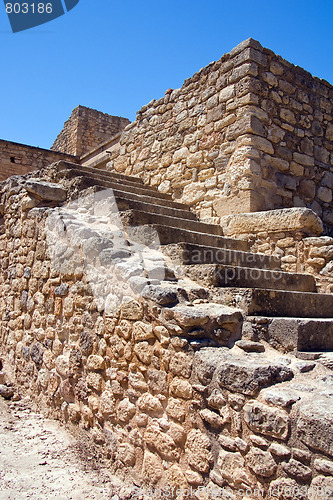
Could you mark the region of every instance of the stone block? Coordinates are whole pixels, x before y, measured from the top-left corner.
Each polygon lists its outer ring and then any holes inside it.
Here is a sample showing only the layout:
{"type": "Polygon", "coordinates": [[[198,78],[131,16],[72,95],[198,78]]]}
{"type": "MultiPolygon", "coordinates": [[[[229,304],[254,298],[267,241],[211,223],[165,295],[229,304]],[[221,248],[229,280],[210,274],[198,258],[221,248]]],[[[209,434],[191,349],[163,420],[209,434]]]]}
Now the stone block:
{"type": "Polygon", "coordinates": [[[308,167],[314,166],[314,159],[313,157],[308,155],[302,154],[296,152],[294,153],[293,154],[293,159],[295,162],[308,167]]]}
{"type": "Polygon", "coordinates": [[[263,136],[265,135],[265,131],[264,127],[260,121],[257,117],[250,114],[246,114],[241,116],[241,118],[229,126],[226,133],[226,139],[230,141],[230,140],[234,140],[238,137],[245,134],[254,134],[258,135],[263,136]]]}
{"type": "Polygon", "coordinates": [[[270,477],[276,472],[277,466],[270,452],[253,447],[246,456],[246,463],[253,473],[259,476],[264,477],[270,477]]]}
{"type": "Polygon", "coordinates": [[[323,230],[323,225],[321,219],[310,209],[298,207],[299,208],[293,208],[270,210],[262,212],[237,214],[226,216],[220,221],[226,236],[255,233],[265,231],[270,232],[299,231],[312,236],[320,235],[323,230]]]}
{"type": "Polygon", "coordinates": [[[4,385],[5,384],[0,384],[0,396],[7,400],[9,400],[13,397],[14,393],[14,389],[10,386],[4,385]]]}
{"type": "Polygon", "coordinates": [[[235,95],[235,85],[228,85],[230,86],[226,87],[220,91],[219,96],[220,103],[228,100],[234,97],[235,95]]]}
{"type": "Polygon", "coordinates": [[[317,194],[319,199],[324,202],[326,203],[330,203],[332,200],[332,190],[327,187],[326,187],[323,186],[318,189],[318,193],[317,194]]]}
{"type": "Polygon", "coordinates": [[[29,180],[25,182],[24,186],[27,191],[33,195],[43,200],[50,201],[54,201],[61,202],[66,200],[67,195],[67,191],[62,187],[57,184],[48,182],[33,180],[29,180]]]}
{"type": "Polygon", "coordinates": [[[173,419],[179,422],[183,422],[185,420],[186,412],[186,408],[183,402],[177,399],[171,397],[170,399],[169,397],[168,404],[166,410],[167,415],[173,419]]]}
{"type": "Polygon", "coordinates": [[[132,334],[136,342],[147,341],[155,337],[153,331],[152,325],[141,321],[134,322],[132,334]]]}
{"type": "Polygon", "coordinates": [[[105,368],[105,363],[103,357],[98,355],[90,355],[87,360],[87,369],[95,371],[102,370],[105,368]]]}
{"type": "Polygon", "coordinates": [[[155,425],[151,424],[147,428],[144,434],[144,440],[149,447],[158,452],[162,459],[169,461],[174,461],[179,459],[180,452],[172,438],[166,434],[162,432],[156,424],[155,425]]]}
{"type": "Polygon", "coordinates": [[[304,481],[308,482],[311,478],[312,477],[312,473],[311,469],[300,462],[296,460],[292,459],[288,462],[283,464],[282,466],[284,470],[288,475],[297,480],[304,481]]]}
{"type": "Polygon", "coordinates": [[[161,458],[157,455],[150,452],[146,450],[144,456],[141,474],[146,479],[152,484],[156,484],[162,477],[164,472],[161,458]]]}
{"type": "Polygon", "coordinates": [[[208,473],[211,464],[213,460],[213,457],[210,451],[211,445],[209,438],[198,429],[192,429],[189,433],[186,441],[185,450],[189,464],[197,471],[201,473],[208,473]]]}
{"type": "Polygon", "coordinates": [[[206,423],[210,426],[215,430],[221,430],[224,424],[225,423],[223,418],[218,414],[208,409],[205,409],[200,411],[200,415],[204,422],[206,423]]]}
{"type": "Polygon", "coordinates": [[[132,320],[139,320],[142,318],[143,314],[142,305],[138,302],[135,300],[128,300],[127,302],[123,302],[120,309],[120,313],[121,319],[132,320]]]}
{"type": "Polygon", "coordinates": [[[191,374],[192,368],[193,358],[188,354],[181,352],[176,352],[171,358],[169,366],[169,369],[172,374],[175,375],[181,376],[185,378],[189,378],[191,374]]]}
{"type": "Polygon", "coordinates": [[[265,402],[272,404],[276,406],[284,407],[288,408],[301,398],[297,390],[292,389],[287,386],[280,386],[282,387],[277,386],[277,387],[270,388],[265,390],[261,393],[265,402]]]}
{"type": "Polygon", "coordinates": [[[120,421],[126,423],[135,415],[136,411],[136,406],[130,402],[128,398],[126,398],[121,401],[120,402],[117,409],[117,416],[120,421]]]}
{"type": "Polygon", "coordinates": [[[220,386],[232,391],[240,393],[244,395],[253,396],[261,389],[286,380],[290,380],[293,376],[292,370],[285,366],[264,361],[259,361],[254,358],[253,359],[234,356],[224,359],[223,366],[217,367],[218,373],[217,377],[220,386]]]}
{"type": "Polygon", "coordinates": [[[311,483],[309,490],[309,495],[307,500],[319,500],[321,496],[325,495],[325,497],[329,500],[333,499],[333,477],[327,477],[320,475],[315,477],[311,483]]]}
{"type": "Polygon", "coordinates": [[[154,415],[158,415],[162,413],[163,412],[163,408],[158,398],[149,394],[150,393],[146,393],[141,396],[138,400],[137,404],[139,409],[143,412],[154,415]]]}
{"type": "Polygon", "coordinates": [[[333,456],[333,424],[332,403],[329,397],[318,397],[311,401],[301,404],[299,410],[299,417],[297,423],[297,433],[300,440],[313,449],[328,455],[333,456]]]}
{"type": "Polygon", "coordinates": [[[217,462],[221,476],[230,485],[238,487],[244,485],[251,486],[251,480],[248,475],[245,468],[245,461],[240,452],[229,452],[222,450],[219,454],[217,462]]]}
{"type": "Polygon", "coordinates": [[[333,477],[333,462],[331,461],[326,460],[322,459],[315,459],[314,463],[314,467],[317,472],[328,475],[333,477]]]}
{"type": "Polygon", "coordinates": [[[152,352],[152,348],[148,343],[147,341],[141,341],[134,345],[134,352],[140,361],[145,364],[150,364],[152,357],[153,353],[152,352]]]}
{"type": "Polygon", "coordinates": [[[287,439],[289,431],[289,422],[290,420],[288,415],[285,411],[268,406],[256,401],[255,402],[247,403],[244,408],[244,418],[246,423],[252,431],[268,436],[274,437],[283,440],[287,439]]]}
{"type": "Polygon", "coordinates": [[[183,380],[178,378],[174,378],[171,383],[170,386],[170,392],[172,396],[179,397],[185,399],[191,399],[192,395],[192,387],[190,383],[186,380],[183,380]]]}
{"type": "Polygon", "coordinates": [[[166,306],[171,306],[176,304],[179,300],[175,291],[175,290],[169,287],[164,287],[153,285],[146,285],[142,291],[142,296],[147,299],[151,300],[161,305],[166,306]]]}
{"type": "Polygon", "coordinates": [[[268,337],[270,342],[276,347],[286,352],[291,351],[305,351],[328,350],[333,349],[333,321],[328,319],[308,319],[286,318],[275,318],[271,320],[268,326],[268,337]]]}

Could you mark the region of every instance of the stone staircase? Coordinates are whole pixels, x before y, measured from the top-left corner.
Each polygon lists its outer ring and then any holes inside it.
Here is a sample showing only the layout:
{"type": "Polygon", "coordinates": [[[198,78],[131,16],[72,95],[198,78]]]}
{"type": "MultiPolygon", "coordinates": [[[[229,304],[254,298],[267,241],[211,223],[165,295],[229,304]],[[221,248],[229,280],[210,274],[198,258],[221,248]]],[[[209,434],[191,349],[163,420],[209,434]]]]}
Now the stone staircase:
{"type": "Polygon", "coordinates": [[[161,193],[153,187],[144,185],[141,179],[90,167],[60,161],[57,165],[57,180],[64,178],[77,180],[81,189],[92,187],[100,189],[112,188],[120,213],[126,213],[126,222],[132,226],[150,225],[158,232],[163,252],[172,260],[180,264],[185,275],[197,283],[209,289],[209,296],[212,301],[241,309],[244,315],[243,336],[253,340],[264,339],[273,342],[274,346],[284,351],[324,351],[333,350],[333,295],[316,293],[316,284],[313,275],[288,273],[281,270],[279,258],[249,252],[247,241],[223,237],[223,230],[220,226],[201,222],[193,212],[186,205],[173,201],[170,195],[161,193]]]}

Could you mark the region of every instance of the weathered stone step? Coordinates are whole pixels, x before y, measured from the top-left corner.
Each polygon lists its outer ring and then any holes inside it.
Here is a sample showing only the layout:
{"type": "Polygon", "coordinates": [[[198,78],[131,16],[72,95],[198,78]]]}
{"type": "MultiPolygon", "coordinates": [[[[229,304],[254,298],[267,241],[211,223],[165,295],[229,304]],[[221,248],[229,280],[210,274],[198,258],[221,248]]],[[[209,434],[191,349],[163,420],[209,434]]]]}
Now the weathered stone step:
{"type": "Polygon", "coordinates": [[[163,250],[168,256],[186,265],[195,264],[222,264],[252,268],[269,269],[273,270],[280,269],[281,262],[279,257],[274,257],[259,253],[253,253],[214,247],[203,245],[198,245],[187,243],[181,243],[177,244],[166,245],[163,250]]]}
{"type": "MultiPolygon", "coordinates": [[[[85,178],[89,180],[92,185],[96,184],[102,187],[105,185],[102,183],[91,181],[96,180],[117,181],[117,187],[113,188],[114,192],[118,191],[117,196],[120,200],[138,202],[144,204],[144,208],[149,205],[151,211],[153,211],[152,204],[178,209],[183,211],[184,218],[189,218],[197,221],[197,216],[190,209],[188,205],[174,201],[170,195],[164,194],[156,199],[155,194],[161,195],[160,194],[155,187],[144,185],[142,179],[125,175],[98,169],[91,167],[82,166],[68,162],[61,162],[60,170],[70,170],[79,175],[85,174],[85,178]],[[139,194],[139,195],[131,188],[136,188],[140,187],[149,191],[148,196],[139,194]],[[130,193],[127,189],[123,190],[124,186],[131,187],[130,193]],[[121,193],[125,193],[122,198],[121,193]]],[[[135,204],[135,209],[140,209],[140,204],[135,204]]],[[[175,213],[175,216],[179,216],[179,213],[175,213]]]]}
{"type": "Polygon", "coordinates": [[[152,197],[157,200],[172,200],[171,196],[165,193],[161,193],[150,186],[134,184],[134,183],[130,184],[130,183],[119,180],[106,180],[98,178],[97,176],[85,175],[85,179],[90,180],[94,185],[98,185],[103,187],[106,189],[118,189],[124,192],[128,192],[140,195],[148,196],[152,197]]]}
{"type": "Polygon", "coordinates": [[[252,268],[236,266],[213,264],[200,264],[196,265],[190,265],[184,266],[187,274],[194,280],[199,280],[208,286],[225,287],[257,288],[264,289],[283,290],[305,292],[315,292],[316,289],[315,280],[312,275],[288,273],[281,270],[275,270],[252,268]]]}
{"type": "Polygon", "coordinates": [[[76,175],[82,176],[82,175],[90,177],[100,181],[111,182],[116,182],[127,186],[140,187],[144,187],[143,182],[138,182],[137,178],[132,178],[128,176],[120,175],[113,173],[108,174],[108,173],[104,174],[103,172],[108,172],[93,167],[89,167],[89,170],[86,170],[85,167],[78,166],[72,168],[71,172],[76,175]]]}
{"type": "Polygon", "coordinates": [[[247,316],[256,315],[256,316],[283,317],[312,318],[331,318],[333,315],[333,295],[305,292],[274,290],[255,288],[236,288],[226,287],[217,289],[213,295],[214,301],[221,300],[222,303],[227,305],[241,308],[247,316]]]}
{"type": "Polygon", "coordinates": [[[176,227],[154,223],[150,225],[158,232],[161,244],[165,245],[173,243],[184,242],[221,248],[226,248],[235,250],[248,251],[248,245],[247,241],[224,237],[213,234],[198,232],[176,227]]]}
{"type": "Polygon", "coordinates": [[[170,226],[174,228],[178,228],[203,233],[207,233],[211,235],[217,235],[222,236],[223,232],[221,227],[218,225],[208,224],[201,222],[193,220],[186,219],[182,219],[165,215],[140,211],[133,211],[129,215],[129,219],[130,223],[134,225],[157,224],[161,225],[170,226]]]}
{"type": "Polygon", "coordinates": [[[92,185],[98,185],[103,187],[107,189],[109,188],[114,189],[119,189],[124,192],[128,192],[133,193],[140,195],[144,195],[152,197],[155,199],[164,200],[172,200],[171,196],[165,193],[161,193],[157,190],[150,186],[145,185],[136,183],[131,183],[130,181],[119,179],[105,179],[99,176],[88,173],[84,173],[80,172],[74,168],[66,170],[73,176],[84,177],[86,184],[90,183],[92,185]]]}
{"type": "MultiPolygon", "coordinates": [[[[151,206],[156,205],[162,207],[167,207],[174,208],[182,210],[186,210],[183,204],[176,202],[171,199],[166,199],[156,198],[152,196],[145,195],[141,195],[128,191],[124,191],[120,188],[114,188],[113,191],[116,200],[120,199],[124,199],[142,202],[151,206]]],[[[91,185],[96,185],[96,182],[92,182],[91,185]]],[[[97,186],[103,188],[98,183],[97,186]]]]}
{"type": "Polygon", "coordinates": [[[111,172],[104,169],[99,169],[94,167],[82,165],[75,164],[70,162],[62,162],[59,166],[59,170],[73,170],[78,172],[81,174],[92,174],[93,176],[97,176],[101,178],[116,180],[143,185],[142,178],[129,176],[115,172],[111,172]]]}
{"type": "Polygon", "coordinates": [[[130,210],[136,210],[156,214],[169,216],[182,219],[187,219],[195,221],[198,221],[196,214],[187,209],[176,208],[167,206],[154,204],[143,201],[132,200],[127,197],[116,196],[116,199],[119,211],[130,210]]]}
{"type": "Polygon", "coordinates": [[[296,318],[280,317],[276,318],[266,317],[251,317],[246,318],[255,333],[258,332],[262,339],[267,341],[274,347],[284,352],[297,351],[309,352],[318,351],[328,351],[333,350],[333,318],[296,318]]]}

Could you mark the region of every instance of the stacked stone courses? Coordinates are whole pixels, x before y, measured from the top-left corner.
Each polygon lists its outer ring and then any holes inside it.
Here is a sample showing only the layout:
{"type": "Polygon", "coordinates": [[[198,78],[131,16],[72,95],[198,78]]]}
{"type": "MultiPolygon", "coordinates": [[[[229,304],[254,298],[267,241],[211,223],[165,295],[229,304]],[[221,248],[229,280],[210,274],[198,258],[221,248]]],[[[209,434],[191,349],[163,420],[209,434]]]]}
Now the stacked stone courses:
{"type": "Polygon", "coordinates": [[[62,160],[66,160],[74,162],[78,161],[77,158],[69,154],[52,151],[36,147],[26,145],[9,141],[0,140],[0,182],[14,175],[23,175],[34,170],[45,167],[54,162],[62,160]]]}
{"type": "MultiPolygon", "coordinates": [[[[282,500],[292,491],[294,498],[317,499],[323,491],[328,499],[333,491],[332,349],[333,345],[332,295],[315,293],[315,281],[312,275],[282,273],[279,269],[279,259],[258,253],[249,254],[246,241],[222,237],[219,226],[201,223],[188,208],[137,179],[65,162],[58,162],[48,168],[19,177],[11,177],[1,187],[2,233],[0,237],[1,274],[0,279],[1,347],[1,379],[0,392],[7,395],[14,385],[21,396],[27,395],[50,416],[64,420],[76,433],[80,428],[97,454],[108,457],[111,470],[159,498],[159,491],[170,489],[169,497],[178,500],[186,496],[194,500],[202,495],[208,500],[219,498],[271,498],[277,490],[282,500]],[[165,274],[162,280],[135,275],[130,254],[120,262],[116,255],[125,250],[116,246],[116,228],[107,240],[82,221],[97,221],[90,195],[112,187],[125,227],[126,241],[132,231],[154,227],[161,238],[165,274]],[[99,276],[113,282],[114,290],[102,306],[93,292],[96,278],[90,281],[81,260],[88,255],[99,276]],[[120,297],[128,284],[142,291],[115,306],[115,289],[120,297]],[[61,218],[58,211],[66,202],[75,200],[80,193],[89,201],[80,200],[76,214],[67,207],[61,218]],[[243,274],[223,283],[224,269],[239,269],[243,274]],[[75,246],[64,245],[58,232],[72,235],[75,246]],[[117,271],[110,275],[107,256],[113,253],[117,271]],[[59,244],[59,262],[51,258],[53,248],[59,244]],[[260,281],[253,286],[248,271],[254,271],[260,281]],[[213,261],[217,252],[224,257],[224,266],[213,261]],[[53,225],[48,224],[48,217],[55,217],[53,225]],[[135,220],[144,216],[144,226],[135,220]],[[191,234],[196,242],[189,243],[191,234]]],[[[153,257],[148,266],[154,277],[162,263],[153,257]]],[[[135,494],[128,492],[122,498],[130,498],[135,494]]],[[[319,223],[313,215],[312,225],[319,223]]]]}
{"type": "Polygon", "coordinates": [[[202,218],[219,222],[221,217],[233,213],[293,207],[309,207],[322,217],[327,231],[333,226],[332,198],[333,176],[333,159],[332,86],[325,81],[313,77],[301,68],[296,67],[250,38],[215,62],[204,68],[187,80],[180,89],[167,91],[164,97],[145,106],[138,112],[136,121],[129,125],[122,134],[119,155],[109,161],[109,169],[142,177],[145,183],[155,186],[162,192],[171,193],[174,198],[190,205],[202,218]]]}
{"type": "Polygon", "coordinates": [[[119,498],[191,500],[242,499],[316,500],[333,498],[333,234],[333,158],[332,85],[283,60],[251,38],[185,81],[179,90],[168,89],[163,98],[143,106],[133,123],[80,106],[75,109],[54,143],[52,151],[0,141],[0,158],[4,182],[0,182],[0,394],[7,398],[27,396],[49,416],[61,420],[89,446],[89,455],[103,456],[111,470],[131,486],[119,493],[119,498]]]}
{"type": "Polygon", "coordinates": [[[57,151],[67,153],[72,155],[81,156],[90,151],[100,144],[123,130],[124,127],[130,123],[128,119],[109,115],[80,105],[74,109],[70,117],[66,122],[63,129],[56,139],[51,149],[57,151]]]}

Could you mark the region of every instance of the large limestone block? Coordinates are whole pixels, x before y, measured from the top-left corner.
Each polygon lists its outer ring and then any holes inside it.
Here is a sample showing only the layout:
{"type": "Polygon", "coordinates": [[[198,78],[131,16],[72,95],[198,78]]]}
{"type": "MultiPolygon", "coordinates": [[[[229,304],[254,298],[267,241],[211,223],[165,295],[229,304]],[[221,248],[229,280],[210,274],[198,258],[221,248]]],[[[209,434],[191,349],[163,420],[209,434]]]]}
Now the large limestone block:
{"type": "MultiPolygon", "coordinates": [[[[333,320],[318,318],[314,319],[304,318],[273,318],[268,327],[268,332],[269,340],[276,347],[285,351],[300,350],[298,351],[329,350],[333,349],[333,320]]],[[[307,307],[305,303],[304,309],[307,307]]]]}
{"type": "Polygon", "coordinates": [[[228,236],[253,233],[261,232],[265,231],[270,232],[297,231],[301,231],[309,235],[317,236],[321,234],[323,230],[323,225],[321,219],[312,210],[301,207],[293,208],[272,210],[250,213],[241,213],[223,217],[221,223],[225,235],[228,236]]]}
{"type": "Polygon", "coordinates": [[[293,377],[293,373],[291,369],[280,364],[258,361],[254,359],[239,358],[235,357],[226,358],[222,366],[218,367],[218,379],[220,386],[235,392],[250,396],[254,396],[262,388],[270,386],[284,381],[289,380],[293,377]]]}
{"type": "Polygon", "coordinates": [[[332,399],[327,397],[320,397],[301,405],[297,425],[297,432],[300,439],[306,444],[313,449],[324,453],[333,456],[333,424],[332,399]]]}
{"type": "Polygon", "coordinates": [[[255,182],[251,178],[249,181],[249,189],[239,191],[237,194],[233,194],[229,196],[218,196],[213,202],[213,207],[217,215],[223,219],[220,225],[228,227],[224,220],[231,216],[229,214],[238,214],[242,211],[255,212],[264,208],[264,197],[257,191],[255,191],[255,182]]]}
{"type": "Polygon", "coordinates": [[[42,199],[48,201],[59,201],[57,202],[65,201],[67,196],[67,191],[62,187],[57,184],[36,180],[28,180],[24,185],[25,189],[34,196],[42,199]]]}

